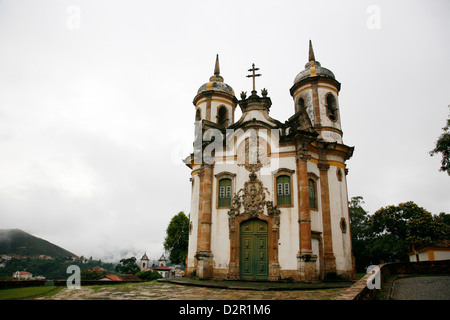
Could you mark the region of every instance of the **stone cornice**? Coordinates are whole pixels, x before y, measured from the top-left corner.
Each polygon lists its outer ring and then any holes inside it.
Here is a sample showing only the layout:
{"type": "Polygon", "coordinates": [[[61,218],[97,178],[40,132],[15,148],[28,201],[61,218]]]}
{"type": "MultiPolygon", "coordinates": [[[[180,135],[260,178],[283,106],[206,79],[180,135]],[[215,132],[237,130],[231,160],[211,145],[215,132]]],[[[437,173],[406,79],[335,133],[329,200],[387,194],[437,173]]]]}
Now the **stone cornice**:
{"type": "Polygon", "coordinates": [[[316,85],[320,82],[322,82],[330,84],[336,87],[337,91],[339,92],[341,87],[341,83],[336,80],[332,78],[319,76],[314,76],[316,77],[308,77],[296,83],[291,87],[290,92],[291,96],[294,96],[295,91],[302,86],[308,83],[314,84],[316,85]]]}
{"type": "Polygon", "coordinates": [[[203,98],[212,98],[213,95],[228,99],[232,104],[236,105],[238,101],[238,100],[235,96],[224,92],[211,90],[207,90],[209,91],[204,91],[198,94],[194,97],[193,102],[194,106],[196,106],[200,99],[203,98]]]}

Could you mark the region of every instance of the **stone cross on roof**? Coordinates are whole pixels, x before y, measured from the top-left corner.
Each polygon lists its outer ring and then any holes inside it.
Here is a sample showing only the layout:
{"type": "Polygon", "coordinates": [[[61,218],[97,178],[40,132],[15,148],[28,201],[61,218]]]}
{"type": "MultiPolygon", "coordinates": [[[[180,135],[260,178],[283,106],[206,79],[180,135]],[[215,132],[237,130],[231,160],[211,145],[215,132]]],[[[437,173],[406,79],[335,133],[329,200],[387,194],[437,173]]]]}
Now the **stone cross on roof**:
{"type": "Polygon", "coordinates": [[[259,68],[255,68],[255,64],[253,62],[252,67],[252,69],[247,70],[252,72],[252,74],[250,75],[245,76],[251,78],[252,76],[253,80],[253,86],[252,95],[256,95],[255,82],[255,78],[259,76],[261,76],[261,74],[255,74],[255,71],[259,70],[259,68]]]}

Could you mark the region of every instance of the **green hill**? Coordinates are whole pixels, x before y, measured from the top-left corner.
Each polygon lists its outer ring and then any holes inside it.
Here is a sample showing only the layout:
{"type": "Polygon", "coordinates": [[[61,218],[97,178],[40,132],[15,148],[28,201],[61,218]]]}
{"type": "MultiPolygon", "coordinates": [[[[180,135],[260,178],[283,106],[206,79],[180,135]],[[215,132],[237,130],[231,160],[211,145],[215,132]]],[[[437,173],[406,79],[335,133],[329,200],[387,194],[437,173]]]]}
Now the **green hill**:
{"type": "Polygon", "coordinates": [[[0,254],[18,255],[27,256],[32,256],[47,255],[53,257],[59,257],[76,256],[76,255],[66,250],[43,239],[34,236],[18,229],[0,229],[0,254]]]}

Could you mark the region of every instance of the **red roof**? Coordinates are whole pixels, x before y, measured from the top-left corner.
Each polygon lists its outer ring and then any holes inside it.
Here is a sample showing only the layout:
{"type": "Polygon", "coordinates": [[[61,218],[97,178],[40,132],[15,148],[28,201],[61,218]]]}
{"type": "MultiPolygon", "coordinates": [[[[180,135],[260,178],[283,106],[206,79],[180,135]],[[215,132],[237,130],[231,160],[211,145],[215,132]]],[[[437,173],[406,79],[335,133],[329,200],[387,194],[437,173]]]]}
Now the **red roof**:
{"type": "Polygon", "coordinates": [[[124,281],[142,281],[141,279],[136,276],[132,274],[123,274],[119,275],[116,275],[124,281]]]}
{"type": "Polygon", "coordinates": [[[141,279],[131,274],[124,274],[120,275],[107,275],[103,276],[113,281],[141,281],[141,279]]]}
{"type": "Polygon", "coordinates": [[[121,278],[116,275],[107,275],[103,276],[113,281],[123,281],[121,278]]]}
{"type": "Polygon", "coordinates": [[[155,270],[168,271],[172,269],[170,267],[162,266],[158,266],[160,267],[156,267],[152,268],[155,270]]]}

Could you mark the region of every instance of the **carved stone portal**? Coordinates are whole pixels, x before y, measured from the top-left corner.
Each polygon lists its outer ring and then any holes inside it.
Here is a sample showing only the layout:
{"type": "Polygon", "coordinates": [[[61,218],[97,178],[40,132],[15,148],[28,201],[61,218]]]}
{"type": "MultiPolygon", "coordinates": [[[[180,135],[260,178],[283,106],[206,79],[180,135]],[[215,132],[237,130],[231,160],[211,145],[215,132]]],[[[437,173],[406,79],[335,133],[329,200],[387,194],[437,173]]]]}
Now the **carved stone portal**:
{"type": "Polygon", "coordinates": [[[229,221],[230,252],[229,279],[239,279],[240,275],[239,269],[240,249],[240,226],[243,221],[254,218],[260,219],[266,221],[269,227],[268,240],[269,275],[268,280],[279,280],[280,276],[280,266],[278,260],[278,247],[280,216],[280,211],[270,200],[266,200],[266,194],[270,195],[269,191],[264,187],[262,182],[257,177],[256,173],[261,166],[255,165],[245,165],[246,169],[250,171],[249,180],[245,182],[244,187],[234,194],[230,210],[228,211],[229,221]]]}

